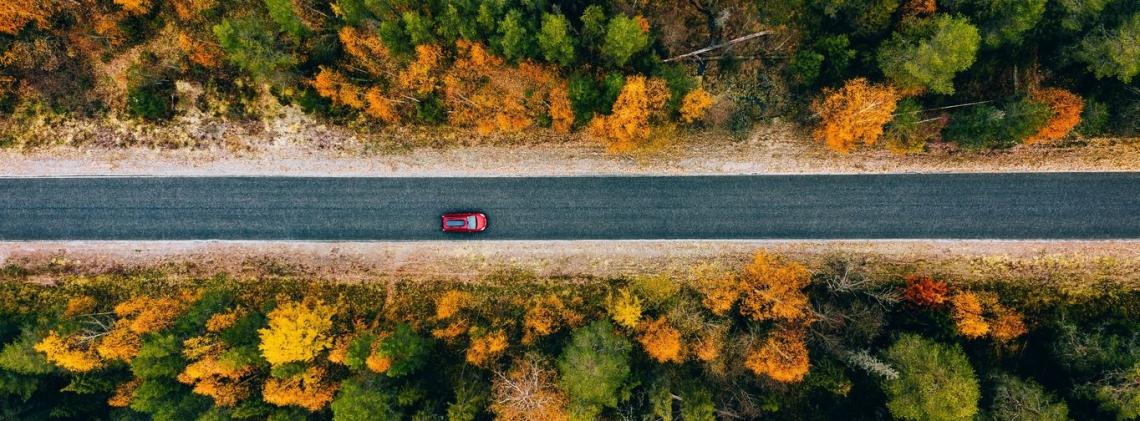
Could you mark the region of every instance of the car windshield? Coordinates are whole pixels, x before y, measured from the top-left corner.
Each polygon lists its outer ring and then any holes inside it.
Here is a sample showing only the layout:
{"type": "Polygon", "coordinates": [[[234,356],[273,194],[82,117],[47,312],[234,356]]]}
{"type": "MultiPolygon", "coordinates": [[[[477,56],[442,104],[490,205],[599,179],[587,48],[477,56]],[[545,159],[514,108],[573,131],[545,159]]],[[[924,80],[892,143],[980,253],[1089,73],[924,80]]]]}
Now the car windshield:
{"type": "Polygon", "coordinates": [[[472,228],[473,229],[477,227],[476,216],[472,215],[466,218],[466,223],[468,228],[472,228]]]}
{"type": "Polygon", "coordinates": [[[463,227],[465,224],[464,220],[448,220],[445,224],[449,227],[457,228],[459,227],[463,227]]]}

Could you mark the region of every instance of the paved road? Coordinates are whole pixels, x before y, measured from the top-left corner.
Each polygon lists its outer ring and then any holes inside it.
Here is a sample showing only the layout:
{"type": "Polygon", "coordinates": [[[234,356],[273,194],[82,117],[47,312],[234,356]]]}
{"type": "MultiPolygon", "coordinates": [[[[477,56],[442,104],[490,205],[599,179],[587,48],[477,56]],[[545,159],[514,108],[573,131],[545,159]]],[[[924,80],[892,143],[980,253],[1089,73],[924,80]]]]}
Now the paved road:
{"type": "Polygon", "coordinates": [[[422,240],[452,238],[483,239],[865,239],[929,238],[1071,239],[1140,238],[1140,173],[1092,173],[1088,174],[1013,174],[538,178],[98,178],[36,179],[0,178],[0,240],[284,239],[297,240],[422,240]],[[489,230],[477,236],[447,235],[438,231],[439,213],[479,209],[489,216],[489,230]]]}

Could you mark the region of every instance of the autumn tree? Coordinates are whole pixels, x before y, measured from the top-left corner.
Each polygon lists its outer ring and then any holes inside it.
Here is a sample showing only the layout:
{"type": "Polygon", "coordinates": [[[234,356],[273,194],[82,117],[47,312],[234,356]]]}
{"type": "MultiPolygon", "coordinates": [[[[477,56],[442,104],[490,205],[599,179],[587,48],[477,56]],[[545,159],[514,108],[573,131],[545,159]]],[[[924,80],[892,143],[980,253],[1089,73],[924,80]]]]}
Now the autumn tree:
{"type": "Polygon", "coordinates": [[[989,333],[990,329],[989,323],[985,319],[983,315],[983,308],[980,300],[977,295],[971,292],[958,292],[952,296],[951,301],[952,315],[959,333],[968,338],[979,338],[984,336],[989,333]]]}
{"type": "Polygon", "coordinates": [[[980,41],[978,30],[963,17],[948,15],[909,21],[877,50],[878,64],[885,76],[899,89],[907,93],[926,90],[940,94],[954,94],[952,80],[957,73],[967,69],[973,64],[980,41]]]}
{"type": "Polygon", "coordinates": [[[499,419],[506,421],[519,421],[542,420],[560,421],[567,419],[567,398],[558,385],[558,374],[534,356],[528,356],[516,360],[508,372],[496,372],[492,386],[492,401],[490,408],[499,419]]]}
{"type": "Polygon", "coordinates": [[[7,1],[0,4],[0,32],[12,35],[16,34],[29,23],[33,23],[46,30],[50,25],[49,20],[58,8],[59,2],[48,0],[21,0],[19,1],[7,1]]]}
{"type": "Polygon", "coordinates": [[[980,395],[978,381],[968,360],[960,347],[943,345],[912,334],[905,334],[885,351],[885,357],[899,372],[898,378],[884,382],[884,390],[887,396],[887,408],[894,417],[907,420],[955,420],[968,419],[977,414],[980,395]]]}
{"type": "Polygon", "coordinates": [[[1025,139],[1025,143],[1030,144],[1058,140],[1068,135],[1080,122],[1084,104],[1081,97],[1069,91],[1059,88],[1045,88],[1031,91],[1032,100],[1048,105],[1052,115],[1046,123],[1034,134],[1025,139]]]}
{"type": "Polygon", "coordinates": [[[779,328],[775,331],[770,333],[761,345],[749,352],[744,362],[745,367],[758,376],[766,376],[778,382],[785,383],[794,383],[802,381],[807,374],[809,369],[808,351],[804,339],[804,333],[798,330],[779,328]]]}
{"type": "Polygon", "coordinates": [[[642,314],[642,307],[640,298],[627,289],[620,289],[617,295],[611,295],[607,300],[607,307],[612,319],[620,326],[632,329],[640,322],[642,314]]]}
{"type": "Polygon", "coordinates": [[[558,361],[558,365],[562,387],[570,401],[570,412],[577,418],[589,419],[594,417],[605,407],[616,407],[618,399],[617,392],[630,373],[630,355],[631,349],[629,341],[617,333],[609,321],[599,320],[576,330],[572,333],[570,341],[563,349],[558,361]]]}
{"type": "Polygon", "coordinates": [[[831,150],[847,153],[859,142],[871,146],[882,136],[884,127],[891,119],[899,98],[897,91],[889,85],[874,85],[862,78],[849,80],[841,89],[835,91],[824,90],[822,100],[815,100],[810,107],[821,119],[819,126],[813,131],[813,136],[818,140],[825,143],[831,150]]]}
{"type": "Polygon", "coordinates": [[[265,382],[262,395],[265,402],[279,406],[297,406],[308,410],[312,412],[319,411],[332,401],[339,385],[329,382],[325,369],[318,367],[309,367],[300,373],[284,378],[271,377],[265,382]]]}
{"type": "Polygon", "coordinates": [[[261,341],[259,348],[267,362],[274,365],[296,362],[312,361],[319,353],[331,347],[332,343],[330,332],[332,328],[332,319],[336,312],[335,307],[316,300],[307,300],[302,302],[291,301],[282,303],[268,314],[268,327],[258,331],[261,341]]]}
{"type": "Polygon", "coordinates": [[[808,296],[802,291],[810,282],[810,273],[802,264],[784,260],[762,251],[755,254],[752,262],[747,266],[741,279],[742,291],[740,302],[740,314],[756,321],[798,322],[808,318],[808,296]]]}
{"type": "Polygon", "coordinates": [[[660,363],[682,363],[684,358],[684,351],[681,339],[681,333],[670,325],[664,316],[653,320],[649,320],[638,326],[639,334],[637,340],[652,359],[660,363]]]}
{"type": "Polygon", "coordinates": [[[482,329],[473,329],[471,336],[471,341],[466,352],[465,357],[466,362],[473,365],[483,367],[487,366],[487,364],[500,356],[505,352],[509,345],[507,337],[504,331],[500,330],[489,332],[482,329]]]}
{"type": "Polygon", "coordinates": [[[632,148],[635,144],[648,138],[650,134],[650,122],[652,118],[659,117],[664,113],[670,94],[663,79],[647,78],[643,76],[632,76],[627,78],[609,116],[595,116],[587,128],[590,134],[611,141],[610,147],[612,151],[624,151],[632,148]]]}
{"type": "Polygon", "coordinates": [[[910,275],[905,279],[906,287],[903,296],[906,300],[921,307],[937,307],[942,305],[947,301],[948,287],[945,282],[939,281],[927,276],[910,275]]]}
{"type": "Polygon", "coordinates": [[[681,103],[680,116],[682,121],[688,123],[692,123],[703,117],[706,110],[713,105],[713,97],[706,91],[702,88],[698,88],[691,91],[684,96],[681,103]]]}

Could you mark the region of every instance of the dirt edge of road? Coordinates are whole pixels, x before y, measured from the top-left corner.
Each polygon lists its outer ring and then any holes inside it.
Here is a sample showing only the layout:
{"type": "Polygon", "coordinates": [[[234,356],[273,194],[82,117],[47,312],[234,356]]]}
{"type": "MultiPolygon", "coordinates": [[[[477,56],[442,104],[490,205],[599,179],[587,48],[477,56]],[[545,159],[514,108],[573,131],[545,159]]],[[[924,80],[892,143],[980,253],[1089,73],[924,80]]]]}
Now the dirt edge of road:
{"type": "Polygon", "coordinates": [[[877,279],[888,280],[909,274],[930,275],[960,283],[1028,281],[1076,292],[1109,286],[1133,289],[1140,287],[1140,241],[982,241],[909,240],[905,241],[570,241],[286,242],[220,241],[0,242],[0,266],[33,272],[45,283],[71,275],[152,270],[187,278],[204,277],[223,272],[238,277],[291,276],[364,283],[391,279],[472,282],[502,271],[519,271],[542,278],[567,277],[605,279],[642,274],[664,274],[687,277],[706,270],[733,270],[758,250],[783,255],[818,269],[827,265],[857,265],[877,279]]]}

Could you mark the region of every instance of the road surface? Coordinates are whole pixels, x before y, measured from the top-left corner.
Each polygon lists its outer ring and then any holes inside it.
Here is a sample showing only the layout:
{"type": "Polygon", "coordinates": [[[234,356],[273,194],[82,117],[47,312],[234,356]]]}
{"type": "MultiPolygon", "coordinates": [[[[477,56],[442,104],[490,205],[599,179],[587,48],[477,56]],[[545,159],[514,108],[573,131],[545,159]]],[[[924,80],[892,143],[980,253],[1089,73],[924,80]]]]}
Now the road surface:
{"type": "Polygon", "coordinates": [[[499,178],[0,178],[0,240],[427,240],[450,239],[1087,239],[1140,239],[1140,173],[1050,173],[1042,174],[839,175],[773,176],[499,178]],[[444,234],[439,231],[440,213],[473,210],[488,214],[489,230],[479,235],[444,234]]]}

